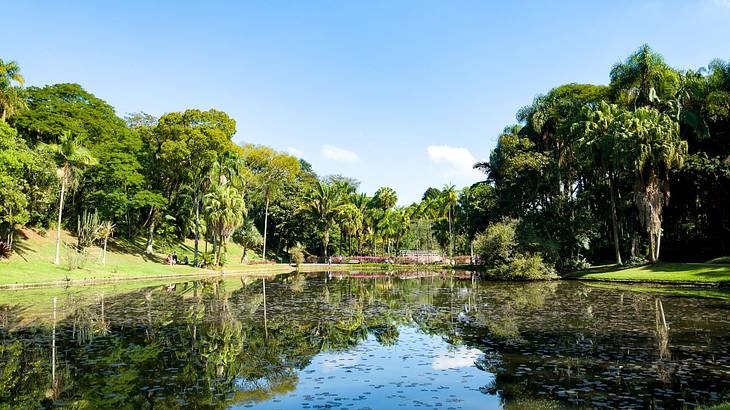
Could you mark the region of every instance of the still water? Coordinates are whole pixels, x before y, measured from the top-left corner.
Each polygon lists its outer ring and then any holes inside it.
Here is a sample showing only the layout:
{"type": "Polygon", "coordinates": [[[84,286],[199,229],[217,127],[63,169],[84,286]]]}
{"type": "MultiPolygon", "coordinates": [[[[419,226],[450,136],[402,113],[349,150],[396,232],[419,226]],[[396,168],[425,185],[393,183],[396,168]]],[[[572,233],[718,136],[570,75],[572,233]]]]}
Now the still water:
{"type": "Polygon", "coordinates": [[[225,278],[127,287],[0,292],[0,408],[236,408],[343,408],[347,409],[418,408],[648,408],[688,408],[730,400],[730,294],[720,292],[607,286],[568,281],[542,282],[480,282],[466,276],[441,273],[354,274],[334,273],[291,274],[268,279],[225,278]]]}

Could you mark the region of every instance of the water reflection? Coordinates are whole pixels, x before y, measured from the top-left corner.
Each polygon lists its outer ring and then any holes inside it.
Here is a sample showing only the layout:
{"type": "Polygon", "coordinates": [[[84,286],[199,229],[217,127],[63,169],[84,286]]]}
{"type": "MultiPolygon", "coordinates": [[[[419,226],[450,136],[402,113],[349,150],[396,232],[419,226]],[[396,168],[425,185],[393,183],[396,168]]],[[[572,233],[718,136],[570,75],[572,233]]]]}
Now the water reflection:
{"type": "Polygon", "coordinates": [[[239,278],[193,281],[113,293],[95,292],[60,294],[55,309],[49,299],[45,313],[30,313],[35,304],[9,303],[0,306],[0,407],[149,408],[220,408],[256,406],[264,408],[369,407],[524,408],[565,406],[614,407],[678,407],[712,403],[730,398],[729,318],[730,302],[587,286],[576,282],[490,283],[445,274],[431,275],[415,272],[404,279],[382,274],[297,274],[262,280],[239,278]]]}

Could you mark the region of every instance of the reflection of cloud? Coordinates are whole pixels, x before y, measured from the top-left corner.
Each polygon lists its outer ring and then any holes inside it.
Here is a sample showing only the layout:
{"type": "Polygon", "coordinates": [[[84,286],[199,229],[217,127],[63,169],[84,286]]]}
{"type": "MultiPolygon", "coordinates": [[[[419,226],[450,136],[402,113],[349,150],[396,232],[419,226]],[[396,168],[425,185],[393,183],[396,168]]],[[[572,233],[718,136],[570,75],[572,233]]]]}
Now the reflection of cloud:
{"type": "Polygon", "coordinates": [[[351,151],[328,144],[324,144],[322,147],[321,152],[324,157],[335,161],[346,162],[355,162],[359,160],[358,156],[355,152],[351,151]]]}
{"type": "Polygon", "coordinates": [[[452,351],[442,350],[437,351],[432,363],[432,369],[439,370],[454,369],[473,366],[477,358],[481,355],[481,351],[461,346],[452,351]]]}
{"type": "Polygon", "coordinates": [[[297,148],[293,147],[288,147],[286,150],[288,153],[296,157],[301,158],[304,154],[305,153],[301,150],[297,148]]]}
{"type": "Polygon", "coordinates": [[[468,149],[459,147],[451,147],[447,145],[441,145],[437,146],[433,145],[427,147],[428,156],[433,163],[446,165],[446,171],[448,175],[480,179],[482,175],[479,171],[474,169],[473,166],[477,161],[468,149]]]}
{"type": "Polygon", "coordinates": [[[321,365],[322,371],[327,373],[335,371],[338,369],[354,365],[358,363],[360,359],[359,356],[352,354],[345,353],[341,354],[336,354],[325,356],[324,360],[321,365]]]}

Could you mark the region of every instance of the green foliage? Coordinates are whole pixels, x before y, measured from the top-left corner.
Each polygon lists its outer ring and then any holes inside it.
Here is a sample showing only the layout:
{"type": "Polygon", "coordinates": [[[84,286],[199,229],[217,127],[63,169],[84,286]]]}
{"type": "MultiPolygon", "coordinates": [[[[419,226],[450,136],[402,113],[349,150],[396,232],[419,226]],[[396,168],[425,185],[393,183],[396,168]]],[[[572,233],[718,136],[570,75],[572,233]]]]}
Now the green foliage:
{"type": "Polygon", "coordinates": [[[518,220],[510,219],[489,225],[485,232],[477,235],[474,244],[475,251],[480,257],[485,266],[489,277],[504,280],[532,280],[551,279],[557,277],[554,268],[543,261],[543,257],[535,253],[525,253],[521,251],[517,235],[518,220]]]}
{"type": "Polygon", "coordinates": [[[297,244],[289,249],[289,253],[290,263],[291,263],[297,266],[302,265],[305,261],[305,256],[303,248],[301,245],[297,244]]]}

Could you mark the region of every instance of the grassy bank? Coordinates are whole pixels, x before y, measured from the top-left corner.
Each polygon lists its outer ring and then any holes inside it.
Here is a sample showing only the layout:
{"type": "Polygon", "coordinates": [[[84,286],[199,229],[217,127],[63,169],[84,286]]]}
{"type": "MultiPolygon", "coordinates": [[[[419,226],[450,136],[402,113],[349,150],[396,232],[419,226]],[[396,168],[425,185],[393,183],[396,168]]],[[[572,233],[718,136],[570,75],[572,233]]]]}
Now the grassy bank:
{"type": "MultiPolygon", "coordinates": [[[[66,247],[62,247],[61,256],[62,261],[58,266],[53,263],[55,252],[55,232],[42,236],[30,230],[23,230],[16,239],[12,256],[6,260],[0,260],[0,285],[21,285],[101,282],[128,279],[214,274],[219,271],[207,270],[181,264],[172,266],[164,262],[168,252],[175,251],[181,261],[186,255],[191,261],[193,257],[193,241],[188,241],[170,246],[165,253],[145,254],[143,241],[114,240],[109,242],[105,264],[100,261],[101,249],[97,247],[88,248],[85,256],[80,257],[66,247]]],[[[229,272],[253,273],[272,272],[278,273],[291,271],[292,268],[284,264],[240,264],[242,248],[232,243],[229,247],[229,259],[231,263],[227,264],[224,271],[229,272]]],[[[61,240],[74,244],[75,239],[64,232],[61,240]]],[[[255,260],[259,258],[249,251],[248,256],[249,260],[255,260]]],[[[200,243],[201,252],[206,244],[200,243]]]]}
{"type": "MultiPolygon", "coordinates": [[[[61,253],[62,261],[58,266],[53,263],[55,252],[55,231],[44,237],[31,230],[23,230],[19,234],[14,245],[14,252],[8,260],[0,260],[0,287],[53,286],[106,283],[124,280],[132,280],[161,279],[196,275],[241,274],[259,275],[291,272],[296,269],[286,264],[244,264],[239,261],[243,251],[241,247],[235,244],[229,244],[228,262],[222,270],[208,270],[180,264],[171,266],[164,262],[168,253],[175,251],[181,261],[186,256],[192,261],[194,252],[192,240],[169,246],[164,253],[149,255],[144,252],[144,241],[113,240],[109,242],[105,264],[100,263],[101,248],[95,247],[88,248],[85,256],[81,259],[68,249],[64,248],[61,253]]],[[[302,271],[343,270],[373,271],[415,269],[411,265],[366,264],[342,265],[305,264],[299,267],[302,271]]],[[[74,238],[64,231],[62,235],[62,242],[76,243],[74,238]]],[[[260,257],[249,251],[247,255],[249,261],[261,262],[260,257]]],[[[446,269],[435,265],[415,268],[417,270],[446,269]]],[[[200,242],[200,251],[205,250],[205,242],[200,242]]]]}
{"type": "Polygon", "coordinates": [[[657,263],[659,264],[624,268],[614,265],[601,266],[568,274],[565,278],[605,281],[621,281],[630,282],[681,283],[698,284],[719,285],[725,283],[730,283],[730,265],[723,265],[704,263],[657,263]]]}

